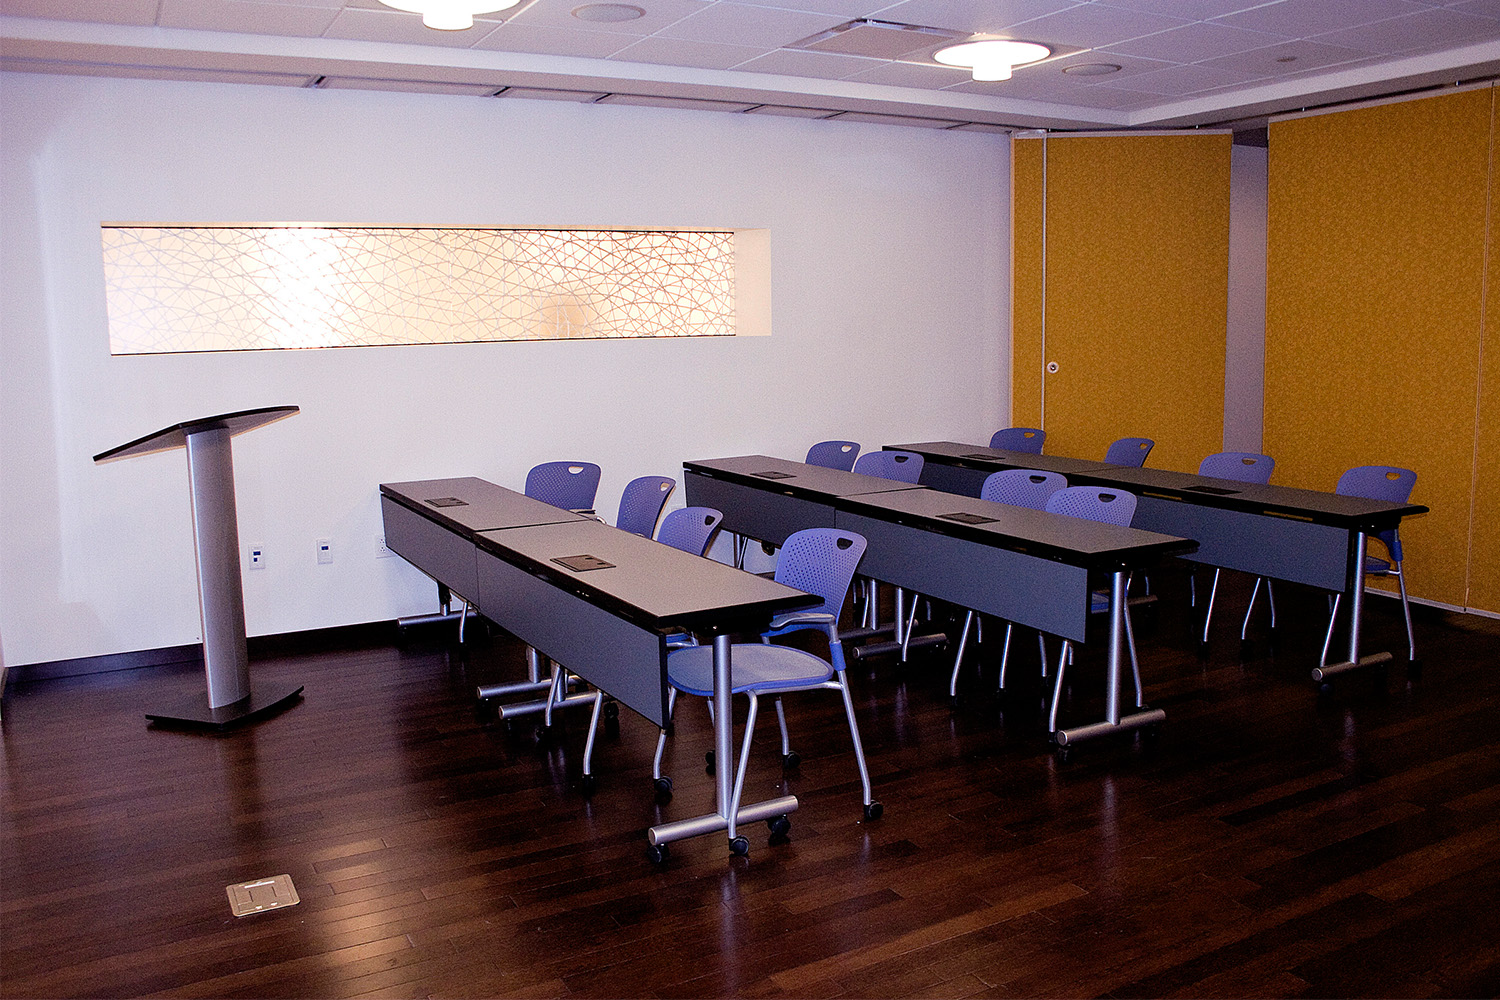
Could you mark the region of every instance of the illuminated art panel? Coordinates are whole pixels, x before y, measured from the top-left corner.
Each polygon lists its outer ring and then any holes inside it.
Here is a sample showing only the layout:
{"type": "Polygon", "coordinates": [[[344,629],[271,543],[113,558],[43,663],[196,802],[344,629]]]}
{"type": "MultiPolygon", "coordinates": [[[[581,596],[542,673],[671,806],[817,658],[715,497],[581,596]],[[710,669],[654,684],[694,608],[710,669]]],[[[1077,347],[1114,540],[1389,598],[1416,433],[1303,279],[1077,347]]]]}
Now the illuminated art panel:
{"type": "Polygon", "coordinates": [[[734,232],[248,227],[241,228],[106,226],[101,230],[112,355],[533,340],[724,336],[736,334],[734,232]]]}

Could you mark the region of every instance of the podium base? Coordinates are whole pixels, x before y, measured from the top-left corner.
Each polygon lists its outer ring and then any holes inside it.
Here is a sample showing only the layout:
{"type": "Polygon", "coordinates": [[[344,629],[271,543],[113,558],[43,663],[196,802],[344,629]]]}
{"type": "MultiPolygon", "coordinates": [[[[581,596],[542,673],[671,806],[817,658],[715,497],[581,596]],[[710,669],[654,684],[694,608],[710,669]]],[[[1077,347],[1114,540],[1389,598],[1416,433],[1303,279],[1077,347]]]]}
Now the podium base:
{"type": "Polygon", "coordinates": [[[300,685],[290,691],[284,688],[256,692],[236,702],[217,708],[210,708],[206,693],[200,693],[161,712],[147,712],[146,717],[153,727],[221,732],[262,721],[299,701],[304,687],[300,685]]]}

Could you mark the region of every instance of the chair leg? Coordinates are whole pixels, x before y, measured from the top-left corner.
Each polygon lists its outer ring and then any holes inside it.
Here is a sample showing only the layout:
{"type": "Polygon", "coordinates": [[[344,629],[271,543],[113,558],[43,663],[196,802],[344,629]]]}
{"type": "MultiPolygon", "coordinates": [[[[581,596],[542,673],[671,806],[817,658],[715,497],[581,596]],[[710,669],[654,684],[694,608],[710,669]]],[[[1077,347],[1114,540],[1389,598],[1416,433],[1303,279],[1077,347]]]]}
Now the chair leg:
{"type": "Polygon", "coordinates": [[[786,721],[782,697],[777,697],[774,702],[780,730],[782,756],[784,761],[790,756],[791,752],[789,740],[789,733],[786,721]]]}
{"type": "Polygon", "coordinates": [[[1320,667],[1326,666],[1328,653],[1330,647],[1339,606],[1341,594],[1334,594],[1332,601],[1328,625],[1320,657],[1320,667]]]}
{"type": "Polygon", "coordinates": [[[600,717],[604,699],[603,691],[596,689],[593,696],[593,706],[586,741],[582,769],[586,789],[591,783],[592,773],[591,761],[600,717]]]}
{"type": "Polygon", "coordinates": [[[1252,592],[1242,624],[1241,637],[1242,641],[1247,641],[1248,626],[1250,622],[1263,578],[1257,577],[1252,588],[1252,592]]]}
{"type": "Polygon", "coordinates": [[[956,698],[956,686],[965,651],[970,630],[975,614],[973,610],[967,610],[955,656],[951,674],[949,694],[950,698],[956,698]]]}
{"type": "Polygon", "coordinates": [[[1065,666],[1070,657],[1071,649],[1071,640],[1064,640],[1061,649],[1057,669],[1057,674],[1052,703],[1049,716],[1049,732],[1053,733],[1057,731],[1057,718],[1063,686],[1065,666]]]}
{"type": "Polygon", "coordinates": [[[867,807],[871,806],[873,800],[870,780],[849,687],[843,671],[838,671],[837,676],[837,684],[841,693],[845,708],[863,791],[863,804],[867,807]]]}
{"type": "Polygon", "coordinates": [[[468,617],[469,605],[467,600],[461,598],[461,603],[460,618],[458,630],[458,642],[462,645],[465,641],[465,625],[468,617]]]}
{"type": "Polygon", "coordinates": [[[1136,695],[1136,708],[1144,707],[1143,688],[1139,667],[1136,646],[1133,633],[1132,620],[1127,603],[1124,613],[1124,620],[1136,695]]]}
{"type": "Polygon", "coordinates": [[[1209,630],[1216,592],[1221,572],[1221,568],[1215,568],[1214,576],[1206,606],[1204,625],[1202,638],[1202,642],[1207,643],[1209,635],[1209,630]]]}
{"type": "Polygon", "coordinates": [[[1014,625],[1013,623],[1007,622],[1005,636],[1002,646],[1002,657],[999,675],[998,689],[1003,690],[1005,686],[1005,681],[1008,662],[1008,656],[1014,625]]]}
{"type": "Polygon", "coordinates": [[[1037,635],[1041,665],[1041,678],[1046,679],[1048,675],[1048,663],[1045,636],[1040,630],[1037,635]]]}
{"type": "MultiPolygon", "coordinates": [[[[659,732],[659,736],[653,763],[653,781],[662,778],[661,765],[667,737],[667,728],[662,728],[659,732]]],[[[675,707],[675,703],[677,696],[677,689],[669,687],[666,720],[670,723],[675,707]]]]}
{"type": "Polygon", "coordinates": [[[1276,628],[1276,607],[1275,603],[1273,582],[1270,578],[1266,578],[1266,587],[1270,612],[1270,627],[1273,632],[1276,628]]]}
{"type": "Polygon", "coordinates": [[[1414,634],[1410,609],[1410,604],[1400,563],[1396,561],[1394,574],[1398,581],[1409,645],[1409,660],[1414,661],[1416,657],[1414,634]]]}

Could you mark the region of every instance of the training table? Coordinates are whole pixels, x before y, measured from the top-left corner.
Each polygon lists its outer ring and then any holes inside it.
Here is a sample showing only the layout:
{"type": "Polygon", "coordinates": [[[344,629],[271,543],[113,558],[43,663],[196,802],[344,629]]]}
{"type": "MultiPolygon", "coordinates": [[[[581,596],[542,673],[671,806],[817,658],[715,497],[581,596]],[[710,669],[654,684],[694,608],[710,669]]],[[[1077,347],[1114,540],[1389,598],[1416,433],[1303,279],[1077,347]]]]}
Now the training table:
{"type": "Polygon", "coordinates": [[[465,594],[484,616],[662,728],[667,723],[667,636],[685,631],[713,638],[715,759],[729,764],[716,768],[716,812],[652,827],[647,838],[658,860],[669,842],[725,829],[733,846],[738,824],[777,817],[798,809],[794,795],[741,806],[735,816],[727,816],[735,760],[732,733],[731,633],[762,630],[774,615],[813,606],[821,599],[769,580],[555,508],[552,515],[531,506],[549,506],[481,480],[463,479],[381,485],[387,546],[430,576],[465,594]],[[497,519],[511,523],[480,529],[468,525],[497,519]],[[465,506],[485,507],[485,514],[464,514],[465,506]]]}
{"type": "Polygon", "coordinates": [[[923,485],[977,497],[987,475],[1005,468],[1027,468],[1063,473],[1071,485],[1092,485],[1126,490],[1138,496],[1135,527],[1195,539],[1199,549],[1183,557],[1201,563],[1349,594],[1350,618],[1348,656],[1344,662],[1320,665],[1311,674],[1319,682],[1339,673],[1392,660],[1389,651],[1361,656],[1360,647],[1364,599],[1363,562],[1367,535],[1398,527],[1404,517],[1428,512],[1424,505],[1400,504],[1292,487],[1252,484],[1160,469],[1126,467],[1072,458],[1026,454],[951,441],[888,445],[887,449],[909,451],[924,456],[923,485]]]}

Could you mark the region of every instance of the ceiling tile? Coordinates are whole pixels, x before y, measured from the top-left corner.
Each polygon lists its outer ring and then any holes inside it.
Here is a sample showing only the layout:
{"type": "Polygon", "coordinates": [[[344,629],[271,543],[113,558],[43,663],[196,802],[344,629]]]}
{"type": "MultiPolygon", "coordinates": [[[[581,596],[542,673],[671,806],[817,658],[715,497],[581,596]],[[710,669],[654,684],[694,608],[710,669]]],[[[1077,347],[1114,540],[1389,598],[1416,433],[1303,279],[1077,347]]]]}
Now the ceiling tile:
{"type": "Polygon", "coordinates": [[[848,78],[852,82],[929,89],[943,89],[963,80],[971,75],[969,70],[961,68],[897,62],[881,64],[848,78]]]}
{"type": "Polygon", "coordinates": [[[1110,110],[1146,107],[1161,101],[1161,96],[1118,89],[1107,89],[1096,86],[1074,86],[1063,90],[1019,91],[1002,89],[1008,82],[980,82],[971,80],[948,89],[952,91],[1028,101],[1034,101],[1058,105],[1110,110]]]}
{"type": "Polygon", "coordinates": [[[1117,80],[1141,73],[1155,71],[1176,63],[1119,54],[1087,51],[1049,60],[1034,66],[1016,68],[1014,79],[1035,79],[1070,84],[1092,84],[1100,82],[1104,79],[1117,80]],[[1071,67],[1096,64],[1108,64],[1120,66],[1120,71],[1100,76],[1065,73],[1071,67]],[[1060,75],[1060,81],[1054,74],[1060,75]]]}
{"type": "Polygon", "coordinates": [[[630,4],[646,10],[645,16],[633,21],[600,23],[583,21],[573,16],[571,12],[590,0],[537,0],[517,11],[508,23],[521,26],[600,31],[641,36],[651,34],[709,6],[711,0],[636,0],[630,4]]]}
{"type": "Polygon", "coordinates": [[[652,36],[638,41],[620,50],[611,57],[615,61],[639,62],[709,69],[726,69],[765,53],[765,49],[751,46],[719,44],[690,40],[652,36]]]}
{"type": "Polygon", "coordinates": [[[1249,8],[1264,6],[1268,0],[1099,0],[1104,5],[1144,13],[1166,15],[1185,20],[1206,20],[1249,8]]]}
{"type": "Polygon", "coordinates": [[[868,59],[799,50],[779,49],[737,65],[734,69],[799,77],[823,79],[843,79],[884,63],[868,59]]]}
{"type": "Polygon", "coordinates": [[[1435,9],[1416,15],[1409,15],[1355,28],[1318,35],[1315,40],[1327,44],[1340,45],[1375,53],[1395,53],[1443,45],[1471,44],[1500,38],[1500,20],[1461,13],[1451,9],[1435,9]]]}
{"type": "Polygon", "coordinates": [[[908,0],[880,11],[876,19],[894,22],[978,33],[999,32],[1013,25],[1058,11],[1083,6],[1074,0],[973,0],[908,0]]]}
{"type": "Polygon", "coordinates": [[[1288,39],[1264,33],[1247,31],[1212,22],[1197,22],[1152,35],[1108,46],[1109,51],[1166,61],[1188,63],[1230,55],[1235,53],[1268,46],[1288,39]]]}
{"type": "Polygon", "coordinates": [[[63,5],[56,0],[0,0],[0,16],[9,16],[72,21],[84,21],[143,26],[154,25],[159,0],[74,0],[63,5]]]}
{"type": "Polygon", "coordinates": [[[846,20],[850,19],[874,16],[873,11],[890,5],[891,0],[778,0],[774,2],[768,1],[748,5],[819,14],[837,16],[846,20]]]}
{"type": "Polygon", "coordinates": [[[1322,68],[1363,58],[1366,54],[1354,49],[1304,40],[1297,40],[1205,61],[1199,65],[1238,71],[1262,77],[1284,77],[1297,73],[1322,68]]]}
{"type": "Polygon", "coordinates": [[[308,37],[319,37],[331,24],[337,14],[337,9],[274,3],[246,2],[242,0],[225,0],[209,4],[201,0],[162,0],[158,20],[160,27],[166,27],[308,37]]]}
{"type": "Polygon", "coordinates": [[[1134,12],[1092,4],[1017,24],[1008,29],[1007,34],[1028,40],[1072,46],[1091,47],[1109,46],[1121,41],[1168,30],[1193,23],[1177,18],[1134,12]]]}
{"type": "Polygon", "coordinates": [[[325,33],[324,37],[464,48],[472,47],[497,26],[492,22],[476,21],[474,28],[458,31],[431,29],[424,26],[420,15],[392,10],[386,11],[365,10],[346,7],[338,15],[325,33]]]}
{"type": "Polygon", "coordinates": [[[1500,19],[1500,0],[1463,0],[1463,2],[1451,3],[1447,6],[1458,12],[1478,16],[1482,16],[1500,19]]]}
{"type": "Polygon", "coordinates": [[[1326,0],[1281,0],[1279,2],[1221,17],[1214,22],[1234,27],[1271,33],[1291,38],[1301,38],[1430,9],[1431,5],[1410,0],[1361,0],[1357,3],[1330,3],[1326,0]]]}
{"type": "Polygon", "coordinates": [[[596,31],[574,30],[524,24],[517,22],[508,22],[486,35],[473,47],[477,50],[489,50],[522,52],[591,58],[605,58],[636,42],[639,36],[596,31]]]}
{"type": "Polygon", "coordinates": [[[842,24],[847,18],[751,6],[738,3],[718,2],[657,32],[659,37],[683,39],[704,42],[733,42],[742,45],[776,48],[842,24]]]}
{"type": "MultiPolygon", "coordinates": [[[[1144,93],[1178,97],[1248,82],[1256,78],[1253,74],[1244,73],[1198,65],[1184,64],[1133,76],[1119,88],[1144,93]]],[[[1100,87],[1111,88],[1111,83],[1101,82],[1100,87]]]]}

